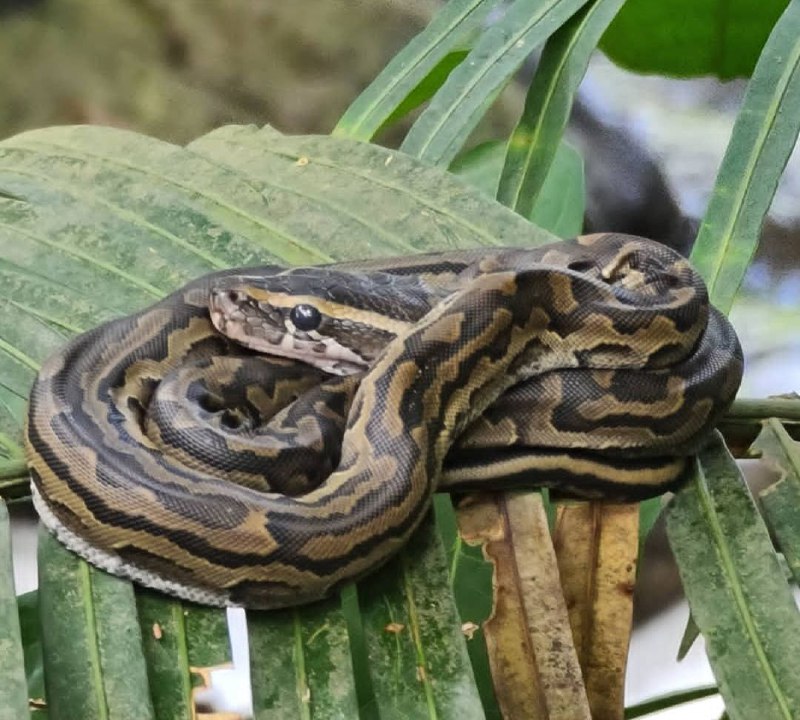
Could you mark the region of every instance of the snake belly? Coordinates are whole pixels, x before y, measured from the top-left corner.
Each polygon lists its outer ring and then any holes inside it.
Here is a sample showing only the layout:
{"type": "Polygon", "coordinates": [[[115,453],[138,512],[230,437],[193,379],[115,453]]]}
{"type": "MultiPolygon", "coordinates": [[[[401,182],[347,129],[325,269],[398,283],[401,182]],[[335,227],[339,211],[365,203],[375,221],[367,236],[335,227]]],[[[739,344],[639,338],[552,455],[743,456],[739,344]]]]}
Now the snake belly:
{"type": "Polygon", "coordinates": [[[659,244],[630,236],[603,234],[532,249],[490,248],[309,268],[264,267],[226,271],[198,279],[149,308],[79,335],[44,364],[32,389],[26,429],[26,447],[35,505],[45,525],[72,550],[104,569],[180,597],[207,604],[275,608],[315,601],[380,565],[401,548],[426,513],[435,490],[549,486],[568,495],[634,500],[663,492],[681,481],[688,458],[701,447],[737,392],[742,372],[742,352],[730,323],[709,304],[705,286],[686,260],[659,244]]]}

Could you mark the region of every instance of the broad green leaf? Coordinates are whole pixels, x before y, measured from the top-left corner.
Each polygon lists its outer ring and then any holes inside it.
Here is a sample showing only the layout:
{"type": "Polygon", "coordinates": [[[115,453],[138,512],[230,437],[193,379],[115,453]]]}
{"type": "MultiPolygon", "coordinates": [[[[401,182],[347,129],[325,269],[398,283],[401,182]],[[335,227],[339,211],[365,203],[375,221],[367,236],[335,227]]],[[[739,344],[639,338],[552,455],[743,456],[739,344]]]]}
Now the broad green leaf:
{"type": "Polygon", "coordinates": [[[800,644],[800,616],[765,527],[734,461],[718,434],[716,440],[701,453],[692,480],[671,499],[666,512],[667,530],[693,616],[705,639],[707,653],[730,718],[790,719],[800,715],[800,657],[795,650],[800,644]]]}
{"type": "Polygon", "coordinates": [[[707,281],[713,302],[724,312],[728,311],[757,246],[763,220],[769,208],[779,180],[800,131],[800,3],[792,2],[781,17],[768,40],[751,79],[716,180],[714,189],[691,255],[691,260],[707,281]]]}
{"type": "Polygon", "coordinates": [[[454,53],[470,34],[482,24],[490,10],[498,4],[498,0],[452,0],[444,5],[424,30],[387,64],[383,70],[349,107],[333,131],[334,136],[365,140],[370,140],[384,124],[400,116],[402,110],[408,111],[429,97],[428,91],[437,89],[452,69],[464,57],[454,53]]]}
{"type": "MultiPolygon", "coordinates": [[[[583,161],[579,153],[566,142],[562,142],[558,147],[543,187],[529,217],[537,226],[547,230],[560,237],[574,237],[582,231],[585,199],[583,161]]],[[[489,197],[495,197],[506,152],[506,143],[491,141],[480,145],[460,155],[450,166],[451,171],[481,190],[489,197]]]]}
{"type": "Polygon", "coordinates": [[[374,690],[381,719],[420,718],[466,720],[485,717],[475,685],[459,617],[453,599],[448,577],[446,556],[430,514],[410,541],[405,553],[359,584],[359,600],[374,690]]]}
{"type": "Polygon", "coordinates": [[[628,0],[604,36],[600,46],[617,64],[637,72],[684,77],[691,76],[716,75],[723,80],[750,75],[774,23],[787,5],[787,0],[727,0],[721,4],[718,0],[628,0]]]}
{"type": "Polygon", "coordinates": [[[48,531],[41,529],[38,541],[39,593],[48,717],[52,720],[95,720],[151,720],[155,717],[151,703],[132,584],[92,568],[65,548],[48,531]]]}
{"type": "Polygon", "coordinates": [[[24,668],[24,659],[12,566],[11,537],[8,513],[4,503],[0,498],[0,720],[22,720],[28,717],[28,694],[24,668]]]}
{"type": "Polygon", "coordinates": [[[144,655],[146,662],[152,703],[156,720],[192,720],[192,683],[183,603],[177,600],[168,599],[157,593],[137,589],[136,601],[144,655]]]}
{"type": "MultiPolygon", "coordinates": [[[[203,137],[186,149],[131,133],[107,128],[73,127],[32,131],[0,142],[0,188],[25,200],[0,203],[0,305],[7,310],[0,315],[0,428],[9,438],[9,451],[21,470],[19,441],[27,394],[39,363],[62,345],[71,334],[142,307],[190,279],[220,267],[261,263],[304,264],[479,245],[536,244],[552,238],[438,171],[420,166],[402,154],[355,142],[324,137],[286,137],[268,128],[227,127],[203,137]],[[366,208],[381,208],[380,218],[366,208]]],[[[9,480],[3,493],[27,492],[27,479],[9,480]]]]}
{"type": "Polygon", "coordinates": [[[191,603],[184,603],[183,613],[186,632],[188,661],[190,666],[197,668],[210,668],[226,664],[231,661],[231,651],[228,630],[226,612],[218,608],[201,606],[191,603]]]}
{"type": "MultiPolygon", "coordinates": [[[[19,402],[0,404],[0,427],[19,439],[25,397],[37,365],[72,334],[145,305],[193,277],[229,264],[307,263],[413,253],[440,248],[540,244],[554,238],[443,171],[423,165],[404,154],[353,141],[322,137],[286,137],[268,128],[224,127],[182,148],[128,132],[103,128],[75,127],[32,131],[0,143],[0,190],[23,199],[0,204],[0,301],[16,311],[0,315],[0,376],[19,402]]],[[[97,601],[86,592],[99,574],[65,552],[51,561],[47,545],[61,547],[45,535],[42,562],[43,578],[41,600],[48,614],[65,620],[44,634],[48,691],[67,698],[64,711],[89,720],[107,705],[99,662],[106,651],[97,617],[86,615],[97,601]],[[66,626],[74,628],[66,636],[76,649],[66,656],[59,651],[66,626]]],[[[223,613],[189,609],[181,621],[176,615],[181,604],[143,611],[141,633],[150,662],[173,664],[180,698],[186,698],[186,666],[211,667],[229,658],[223,613]],[[172,648],[154,644],[153,624],[160,626],[163,644],[168,637],[172,648]]],[[[453,663],[452,656],[465,657],[463,637],[440,632],[441,623],[458,632],[451,590],[447,586],[436,594],[440,614],[420,611],[417,616],[419,632],[433,672],[448,675],[441,692],[453,687],[479,708],[469,663],[453,663]]],[[[347,687],[332,680],[331,662],[341,671],[343,646],[323,643],[320,626],[341,627],[338,608],[326,615],[297,613],[300,636],[306,644],[303,660],[311,694],[347,687]]],[[[441,551],[427,546],[405,553],[398,562],[418,562],[428,567],[441,551]]],[[[249,635],[255,646],[279,632],[266,613],[249,635]]],[[[386,591],[405,597],[407,576],[392,576],[386,591]]],[[[155,682],[152,695],[159,714],[169,699],[155,682]]],[[[275,713],[294,712],[298,705],[291,695],[288,708],[278,707],[275,713]]],[[[402,691],[414,695],[419,691],[414,682],[402,691]]]]}
{"type": "Polygon", "coordinates": [[[625,0],[591,0],[552,35],[545,45],[533,79],[529,87],[522,116],[508,142],[505,160],[496,199],[525,217],[531,217],[557,154],[577,90],[584,75],[591,55],[605,29],[625,0]]]}
{"type": "Polygon", "coordinates": [[[776,540],[777,545],[783,554],[796,582],[800,583],[800,445],[792,439],[779,420],[771,419],[764,423],[763,429],[751,449],[760,454],[762,460],[781,475],[779,480],[762,491],[759,496],[764,512],[766,521],[776,540]]]}
{"type": "Polygon", "coordinates": [[[338,601],[334,599],[320,604],[268,613],[248,612],[248,623],[250,642],[250,668],[255,720],[264,720],[278,716],[287,720],[313,718],[356,718],[358,711],[346,622],[338,601]]]}
{"type": "Polygon", "coordinates": [[[402,150],[431,164],[447,165],[451,162],[503,87],[507,83],[529,54],[581,7],[587,0],[514,0],[505,15],[480,36],[466,60],[454,70],[409,132],[401,147],[402,150]]]}

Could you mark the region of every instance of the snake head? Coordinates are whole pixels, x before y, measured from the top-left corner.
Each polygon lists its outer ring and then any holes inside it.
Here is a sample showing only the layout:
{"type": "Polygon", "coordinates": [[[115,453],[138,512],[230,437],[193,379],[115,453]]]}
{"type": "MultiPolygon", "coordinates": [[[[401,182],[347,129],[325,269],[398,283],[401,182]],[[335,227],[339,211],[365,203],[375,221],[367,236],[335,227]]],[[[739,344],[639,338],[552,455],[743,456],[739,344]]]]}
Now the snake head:
{"type": "Polygon", "coordinates": [[[365,370],[387,343],[429,310],[431,299],[418,286],[417,282],[380,273],[365,274],[320,268],[290,269],[277,275],[263,276],[236,275],[223,279],[211,289],[209,301],[210,318],[217,330],[239,344],[262,353],[299,359],[332,374],[349,375],[365,370]],[[397,303],[397,284],[406,289],[406,302],[397,303]]]}

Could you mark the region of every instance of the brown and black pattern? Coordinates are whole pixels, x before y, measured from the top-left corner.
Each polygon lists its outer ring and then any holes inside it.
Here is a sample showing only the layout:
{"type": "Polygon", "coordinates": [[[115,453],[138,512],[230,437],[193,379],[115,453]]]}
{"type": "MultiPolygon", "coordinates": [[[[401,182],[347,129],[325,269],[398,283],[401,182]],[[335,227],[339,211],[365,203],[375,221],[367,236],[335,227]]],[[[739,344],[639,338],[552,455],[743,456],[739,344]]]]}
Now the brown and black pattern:
{"type": "Polygon", "coordinates": [[[174,594],[204,602],[266,608],[310,602],[380,565],[402,546],[427,511],[434,491],[549,486],[567,495],[634,500],[663,492],[681,480],[689,457],[701,447],[738,390],[743,365],[738,340],[726,319],[709,305],[705,287],[687,261],[661,245],[629,236],[600,234],[535,249],[474,250],[304,269],[258,268],[218,273],[194,282],[142,312],[109,323],[76,338],[44,365],[32,391],[26,435],[35,500],[45,523],[70,547],[102,567],[174,594]],[[345,377],[327,376],[300,359],[345,377]]]}

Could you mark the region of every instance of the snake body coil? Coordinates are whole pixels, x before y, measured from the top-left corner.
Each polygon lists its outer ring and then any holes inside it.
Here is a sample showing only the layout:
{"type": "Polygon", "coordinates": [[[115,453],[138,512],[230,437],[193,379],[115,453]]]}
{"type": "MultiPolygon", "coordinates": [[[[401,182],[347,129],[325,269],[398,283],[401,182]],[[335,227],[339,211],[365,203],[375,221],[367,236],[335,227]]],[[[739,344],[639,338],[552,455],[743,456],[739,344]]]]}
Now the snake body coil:
{"type": "Polygon", "coordinates": [[[25,436],[35,501],[42,520],[66,545],[102,568],[194,601],[271,608],[314,601],[382,563],[402,546],[424,515],[436,490],[548,485],[573,496],[637,499],[662,492],[680,482],[688,457],[702,445],[735,394],[741,378],[742,356],[733,328],[709,304],[704,285],[687,261],[656,243],[621,235],[598,235],[536,249],[483,249],[306,269],[261,268],[218,273],[195,281],[148,309],[80,335],[45,363],[33,387],[25,436]]]}

